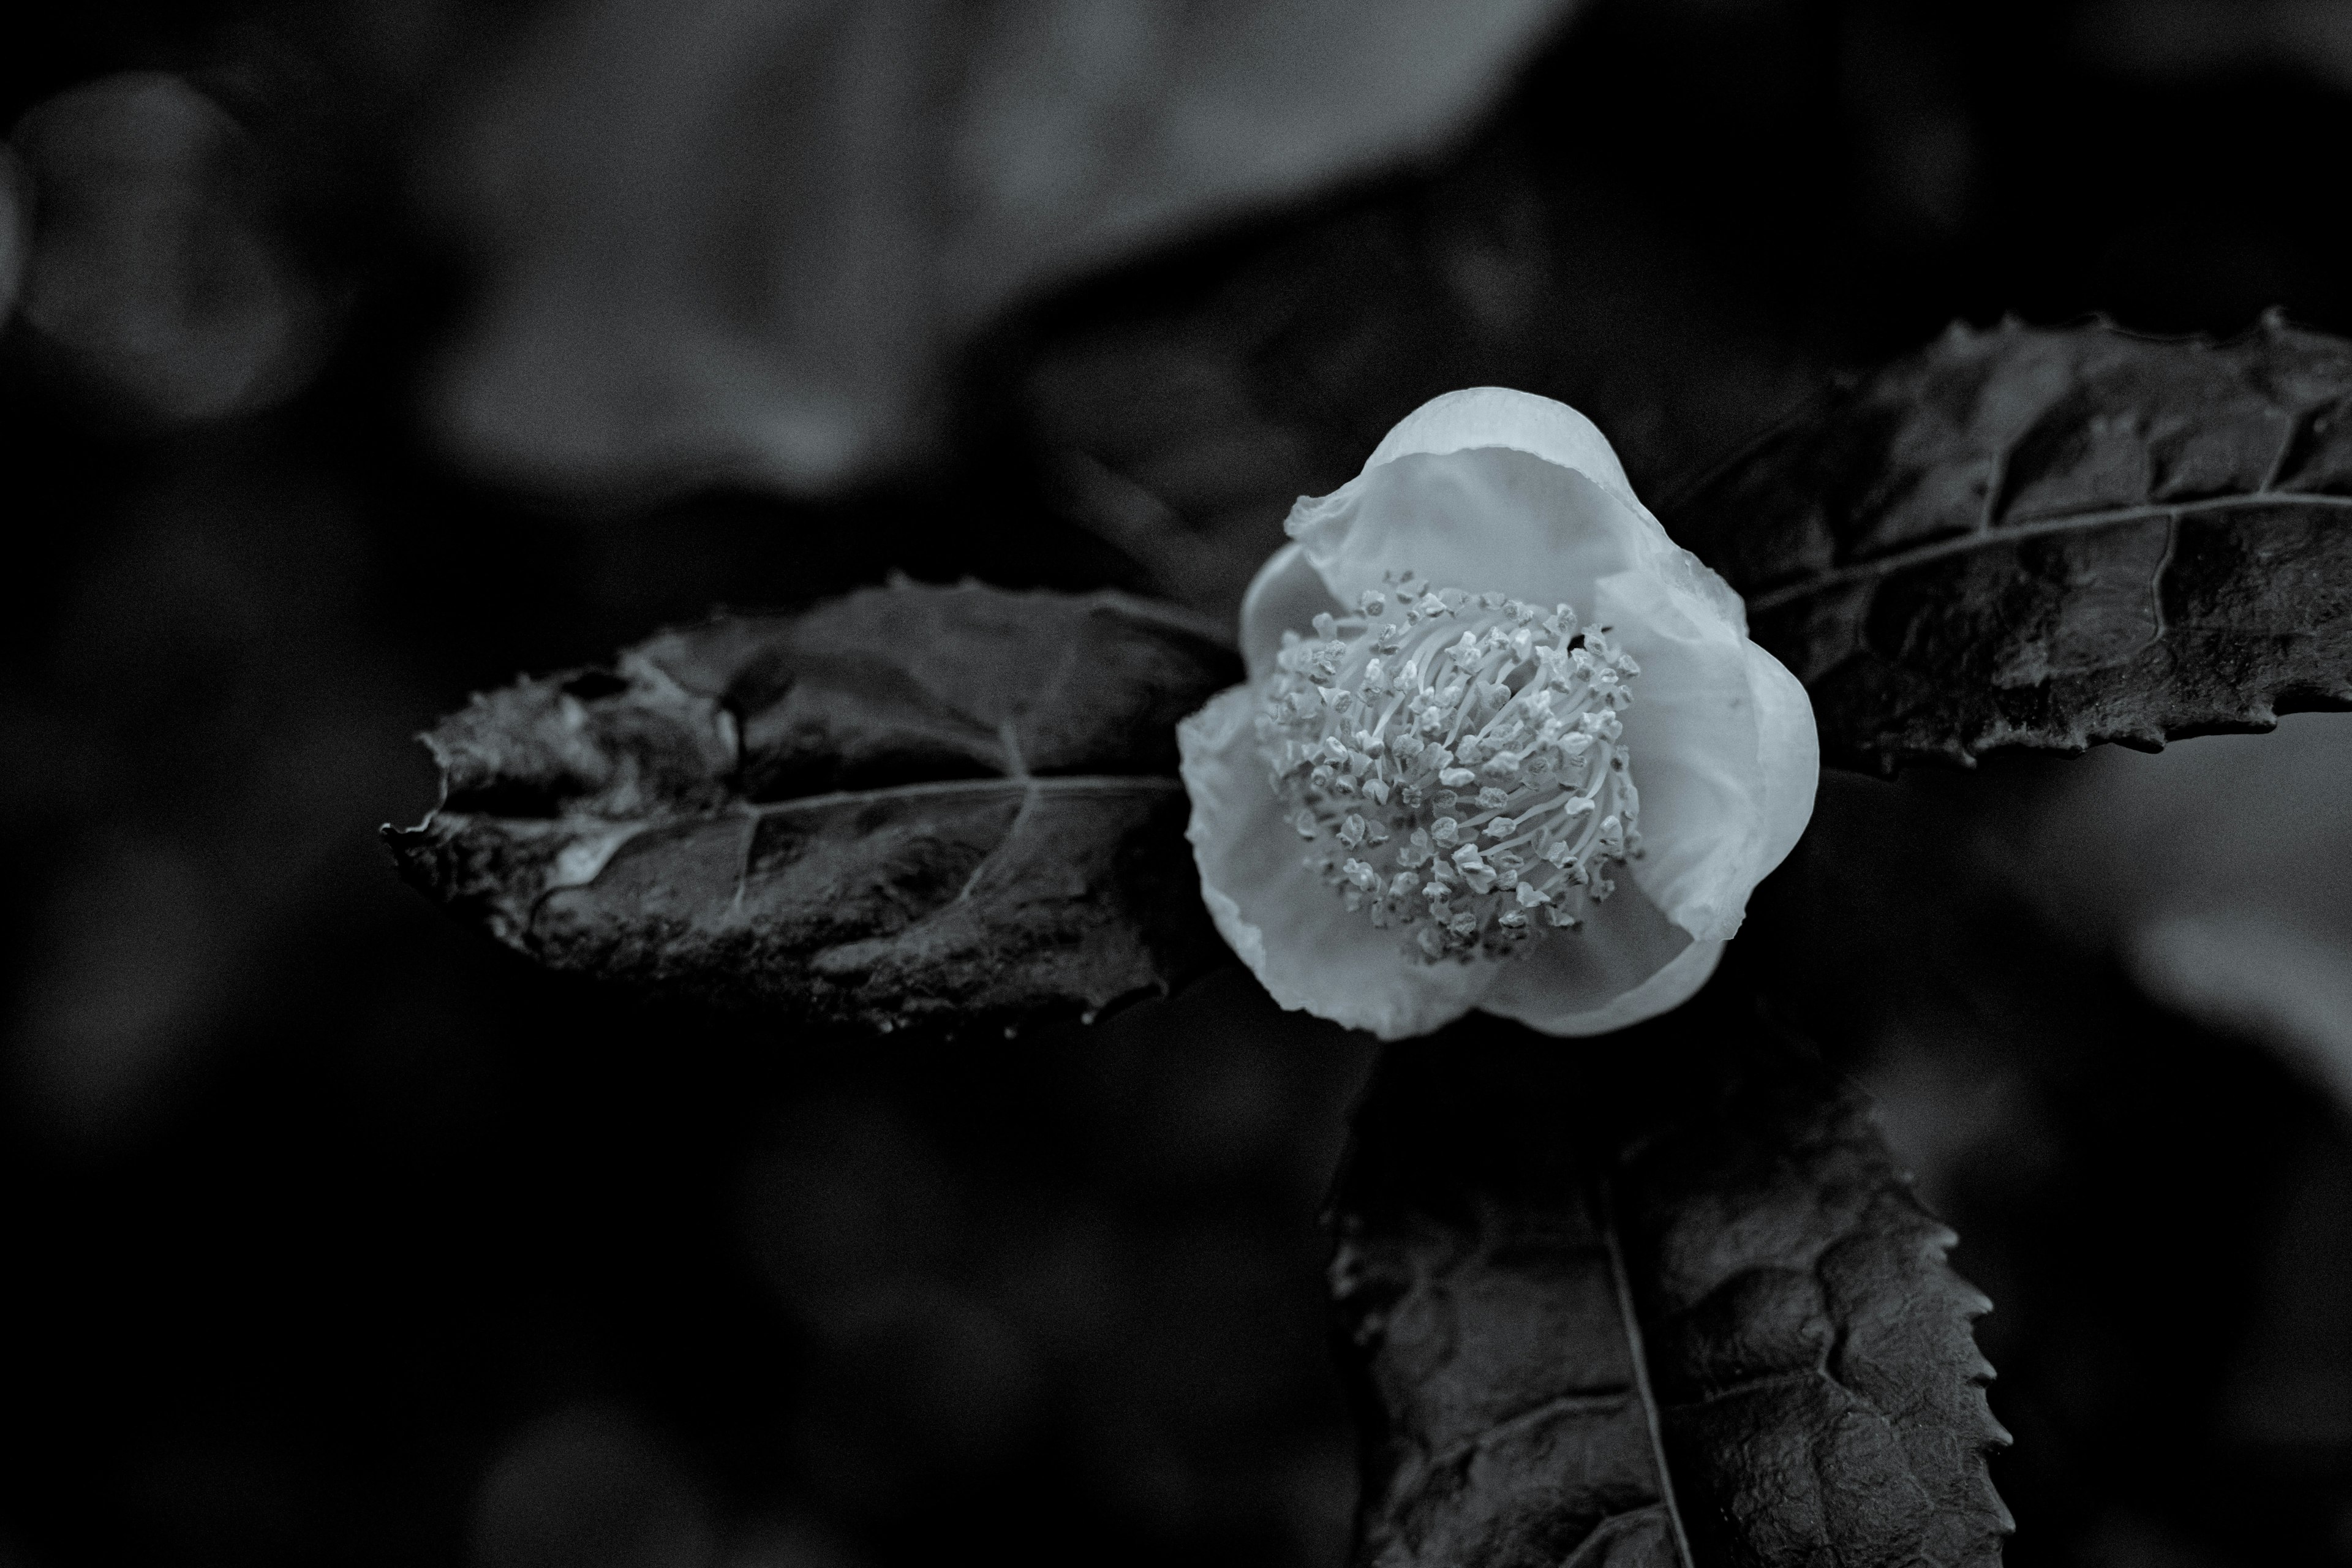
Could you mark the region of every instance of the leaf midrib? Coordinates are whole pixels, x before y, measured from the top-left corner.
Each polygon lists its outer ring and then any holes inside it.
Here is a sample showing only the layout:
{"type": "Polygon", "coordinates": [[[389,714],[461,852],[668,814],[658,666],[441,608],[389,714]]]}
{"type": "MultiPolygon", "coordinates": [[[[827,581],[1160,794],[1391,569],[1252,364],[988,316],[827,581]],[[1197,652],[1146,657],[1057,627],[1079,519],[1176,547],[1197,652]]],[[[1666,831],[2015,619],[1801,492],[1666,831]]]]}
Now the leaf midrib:
{"type": "Polygon", "coordinates": [[[1633,1375],[1633,1388],[1642,1408],[1659,1485],[1660,1500],[1675,1541],[1681,1568],[1696,1568],[1696,1561],[1681,1515],[1665,1450],[1660,1410],[1650,1376],[1645,1341],[1638,1316],[1617,1226],[1614,1184],[1604,1177],[1591,1181],[1593,1205],[1605,1244],[1621,1324],[1628,1342],[1633,1375]]]}
{"type": "Polygon", "coordinates": [[[2011,541],[2091,530],[2137,521],[2166,520],[2247,507],[2279,505],[2352,511],[2352,497],[2297,492],[2256,491],[2171,503],[2147,503],[2088,512],[2062,514],[1990,528],[1983,528],[1851,565],[1835,568],[1801,582],[1747,596],[1750,614],[1768,612],[1852,583],[1881,580],[1916,565],[2011,541]]]}
{"type": "Polygon", "coordinates": [[[764,817],[878,801],[986,795],[992,793],[1019,792],[1027,794],[1076,795],[1173,792],[1182,789],[1181,779],[1168,774],[1139,774],[1025,775],[936,781],[867,789],[840,791],[768,803],[740,803],[740,809],[747,815],[764,817]]]}

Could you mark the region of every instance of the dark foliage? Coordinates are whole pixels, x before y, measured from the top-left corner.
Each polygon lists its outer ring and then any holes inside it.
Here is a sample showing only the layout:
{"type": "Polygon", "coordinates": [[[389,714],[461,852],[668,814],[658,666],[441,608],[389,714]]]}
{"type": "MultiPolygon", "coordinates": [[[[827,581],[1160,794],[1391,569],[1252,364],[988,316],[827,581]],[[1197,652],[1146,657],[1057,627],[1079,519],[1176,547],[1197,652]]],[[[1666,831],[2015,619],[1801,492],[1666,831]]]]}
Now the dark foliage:
{"type": "Polygon", "coordinates": [[[1775,432],[1730,463],[1672,511],[1672,526],[1748,596],[1753,630],[1811,689],[1827,754],[1883,769],[1922,756],[1966,762],[1990,747],[2019,745],[2077,752],[2104,740],[2157,748],[2168,737],[2270,727],[2282,710],[2352,706],[2352,343],[2270,320],[2230,344],[2144,340],[2109,328],[1954,330],[1775,432]]]}
{"type": "Polygon", "coordinates": [[[1202,969],[1218,949],[1193,886],[1173,743],[1174,721],[1238,676],[1238,662],[1213,630],[1177,612],[1109,594],[1081,596],[900,584],[776,617],[721,619],[628,649],[613,667],[526,681],[475,701],[425,737],[443,772],[444,801],[423,826],[386,836],[409,879],[520,951],[552,967],[766,1007],[780,1016],[879,1028],[1013,1026],[1056,1013],[1096,1011],[1202,969]]]}
{"type": "Polygon", "coordinates": [[[1477,1023],[1386,1053],[1361,1112],[1335,1205],[1340,1248],[1333,1276],[1367,1431],[1363,1564],[1810,1564],[1826,1553],[1856,1568],[1997,1564],[2010,1521],[1985,1472],[1986,1454],[2007,1438],[1988,1412],[1970,1321],[1989,1305],[1944,1263],[1953,1234],[1922,1210],[1866,1118],[1866,1100],[1802,1046],[1729,1004],[1720,986],[1682,1011],[1587,1049],[1477,1023]]]}
{"type": "MultiPolygon", "coordinates": [[[[495,61],[491,21],[541,7],[110,0],[21,17],[0,72],[9,118],[96,75],[140,66],[193,74],[295,175],[292,248],[351,308],[319,380],[274,413],[154,439],[93,416],[13,327],[0,392],[21,537],[1,592],[0,735],[14,758],[0,823],[10,867],[5,1238],[18,1316],[0,1497],[0,1556],[34,1564],[540,1563],[855,1568],[1010,1549],[1036,1563],[1333,1563],[1353,1493],[1318,1331],[1313,1214],[1361,1045],[1278,1015],[1231,974],[1098,1026],[955,1047],[758,1026],[559,976],[470,937],[386,875],[373,823],[420,815],[434,782],[404,734],[517,670],[581,662],[720,603],[795,605],[907,571],[1079,590],[1109,581],[1213,602],[1246,577],[1292,496],[1342,479],[1386,422],[1444,385],[1495,380],[1561,395],[1601,420],[1649,498],[1775,416],[1829,364],[1876,364],[1958,318],[2068,321],[2097,309],[2147,331],[2233,332],[2273,303],[2329,331],[2352,331],[2345,205],[2312,197],[2352,121],[2304,6],[1706,4],[1603,0],[1441,175],[1357,189],[1039,303],[963,368],[938,471],[823,506],[727,495],[559,519],[452,470],[419,438],[414,395],[473,296],[407,191],[437,153],[446,86],[402,61],[495,61]],[[1189,524],[1186,548],[1153,559],[1150,530],[1057,527],[1078,450],[1143,489],[1098,488],[1132,518],[1189,524]]],[[[2352,1138],[2317,1094],[2255,1050],[2151,1010],[2086,928],[1968,901],[1979,842],[2009,843],[2042,788],[2014,761],[1969,778],[1844,779],[1735,945],[1833,1058],[1869,1079],[1998,1312],[1983,1321],[2017,1568],[2352,1563],[2352,1138]]]]}

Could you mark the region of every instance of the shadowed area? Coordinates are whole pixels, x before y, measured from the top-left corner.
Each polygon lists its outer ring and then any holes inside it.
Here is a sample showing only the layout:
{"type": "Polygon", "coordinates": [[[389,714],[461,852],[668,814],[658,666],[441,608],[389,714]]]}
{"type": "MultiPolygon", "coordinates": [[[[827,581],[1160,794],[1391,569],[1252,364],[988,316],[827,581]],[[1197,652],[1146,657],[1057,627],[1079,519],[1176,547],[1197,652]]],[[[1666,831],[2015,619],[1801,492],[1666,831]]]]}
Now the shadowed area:
{"type": "MultiPolygon", "coordinates": [[[[1318,1219],[1370,1049],[1275,1008],[1234,970],[1097,1021],[947,1044],[761,1023],[554,975],[455,923],[394,877],[374,830],[425,816],[437,781],[412,735],[529,673],[591,671],[548,703],[611,704],[614,653],[724,610],[792,613],[888,579],[1164,596],[1225,622],[1295,499],[1343,482],[1395,419],[1454,386],[1522,385],[1589,413],[1661,516],[1715,462],[1848,371],[1912,353],[1956,319],[2235,336],[2273,306],[2315,332],[2352,333],[2352,216],[2330,193],[2352,121],[2341,1],[1596,0],[1570,6],[1419,6],[1043,5],[939,5],[93,0],[15,17],[0,61],[0,435],[13,545],[1,578],[0,1253],[10,1284],[0,1559],[43,1568],[178,1563],[878,1568],[989,1552],[1034,1562],[1338,1565],[1349,1551],[1357,1430],[1330,1362],[1318,1219]]],[[[1980,1321],[2017,1568],[2352,1563],[2352,1126],[2345,1117],[2343,731],[2305,714],[2270,734],[1827,784],[1809,837],[1761,892],[1727,961],[1873,1091],[1888,1142],[1996,1309],[1980,1321]]],[[[838,789],[1003,777],[1002,714],[855,689],[855,657],[808,680],[694,687],[777,767],[740,786],[761,807],[838,789]],[[877,721],[869,773],[814,761],[848,711],[877,721]]],[[[1763,1272],[1687,1302],[1686,1393],[1808,1358],[1832,1279],[1763,1272]]],[[[612,773],[561,750],[452,796],[522,831],[587,789],[689,790],[709,768],[612,773]]],[[[2125,493],[2052,489],[2065,475],[2138,485],[2055,411],[2000,502],[2025,524],[2125,493]]],[[[2132,653],[2151,622],[2137,571],[2083,623],[1997,662],[2002,686],[2132,653]]],[[[2028,540],[2049,579],[2155,548],[2133,521],[2091,541],[2028,540]]],[[[1552,1281],[1592,1260],[1569,1234],[1508,1261],[1552,1281]]],[[[2204,492],[2193,442],[2147,480],[2168,506],[2204,492]]],[[[780,811],[751,863],[817,870],[780,811]]],[[[633,875],[630,844],[590,839],[569,874],[633,875]]],[[[747,866],[744,834],[698,847],[730,896],[747,866]]],[[[2162,613],[2242,628],[2256,605],[2229,595],[2162,613]]],[[[1007,816],[998,799],[959,838],[966,879],[1007,816]]],[[[539,920],[585,919],[594,875],[550,897],[539,920]]],[[[1637,1510],[1589,1558],[1652,1542],[1637,1510]]],[[[2315,426],[2261,451],[2326,452],[2315,426]]],[[[1862,629],[1899,648],[1901,605],[1862,629]]],[[[2303,549],[2284,512],[2257,542],[2303,549]]]]}

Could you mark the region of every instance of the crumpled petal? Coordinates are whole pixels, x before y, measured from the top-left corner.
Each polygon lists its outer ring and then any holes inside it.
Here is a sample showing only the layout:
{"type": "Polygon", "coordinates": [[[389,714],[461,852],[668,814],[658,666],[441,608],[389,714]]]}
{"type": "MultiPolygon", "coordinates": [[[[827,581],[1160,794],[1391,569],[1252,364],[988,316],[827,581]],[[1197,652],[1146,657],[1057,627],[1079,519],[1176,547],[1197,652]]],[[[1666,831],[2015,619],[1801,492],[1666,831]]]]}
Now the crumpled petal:
{"type": "Polygon", "coordinates": [[[1634,704],[1622,716],[1641,804],[1644,856],[1629,863],[1626,886],[1572,937],[1547,935],[1505,963],[1423,965],[1401,954],[1396,936],[1349,912],[1307,868],[1255,754],[1248,689],[1227,693],[1182,731],[1187,784],[1194,786],[1193,844],[1219,927],[1279,1000],[1392,1037],[1436,1027],[1474,1005],[1559,1036],[1604,1033],[1679,1005],[1711,975],[1754,888],[1792,848],[1811,814],[1820,759],[1809,699],[1791,673],[1748,639],[1744,604],[1718,576],[1675,543],[1634,494],[1612,449],[1590,419],[1554,401],[1504,388],[1473,388],[1433,399],[1390,431],[1356,479],[1324,498],[1301,498],[1286,526],[1295,541],[1268,560],[1243,603],[1242,644],[1254,685],[1270,670],[1283,637],[1409,570],[1437,584],[1573,605],[1640,662],[1634,704]],[[1206,808],[1197,778],[1219,790],[1206,808]]]}
{"type": "Polygon", "coordinates": [[[1203,896],[1221,934],[1278,1003],[1393,1040],[1428,1033],[1470,1011],[1494,982],[1492,970],[1463,964],[1417,964],[1401,959],[1398,936],[1351,912],[1303,865],[1302,846],[1266,783],[1265,763],[1255,749],[1253,688],[1232,687],[1178,726],[1181,773],[1193,805],[1188,833],[1202,879],[1203,896]]]}

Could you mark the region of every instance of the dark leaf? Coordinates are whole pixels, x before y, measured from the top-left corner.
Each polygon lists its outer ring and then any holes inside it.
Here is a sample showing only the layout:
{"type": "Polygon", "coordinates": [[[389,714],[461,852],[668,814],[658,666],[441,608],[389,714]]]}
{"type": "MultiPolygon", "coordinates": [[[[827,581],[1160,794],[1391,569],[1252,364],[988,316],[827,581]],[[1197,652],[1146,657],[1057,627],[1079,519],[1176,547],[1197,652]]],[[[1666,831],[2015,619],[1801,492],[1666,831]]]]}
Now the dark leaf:
{"type": "Polygon", "coordinates": [[[1769,436],[1712,477],[1668,517],[1676,533],[1747,595],[1754,634],[1811,689],[1828,755],[1885,769],[1920,756],[1961,760],[2003,744],[2074,751],[2108,739],[2152,749],[2172,736],[2269,728],[2281,711],[2352,706],[2352,343],[2270,321],[2229,344],[2141,340],[2111,328],[1954,330],[1769,436]]]}
{"type": "Polygon", "coordinates": [[[386,833],[408,879],[509,945],[551,966],[771,1007],[795,1017],[891,1027],[1014,1023],[1043,1012],[1092,1010],[1168,982],[1217,952],[1182,835],[1188,805],[1175,773],[1174,723],[1239,674],[1238,660],[1212,630],[1181,613],[1125,597],[900,585],[860,592],[794,616],[722,618],[630,648],[612,668],[523,681],[475,702],[424,737],[444,771],[444,804],[418,828],[386,833]]]}
{"type": "Polygon", "coordinates": [[[1339,1247],[1332,1275],[1367,1445],[1359,1563],[1384,1568],[1841,1564],[1847,1568],[1996,1565],[2010,1521],[1986,1474],[1985,1456],[2007,1438],[1989,1413],[1970,1323],[1989,1304],[1946,1266],[1952,1233],[1921,1209],[1868,1120],[1864,1100],[1806,1050],[1753,1019],[1706,1001],[1601,1043],[1542,1040],[1488,1023],[1386,1052],[1361,1110],[1335,1205],[1339,1247]]]}
{"type": "Polygon", "coordinates": [[[1795,397],[1813,378],[1760,348],[1754,324],[1684,268],[1658,266],[1656,242],[1617,192],[1525,106],[1451,169],[1433,180],[1397,184],[1186,268],[1181,289],[1144,274],[1108,295],[1125,308],[1080,316],[1045,339],[1024,389],[1028,425],[1068,518],[1097,532],[1144,567],[1161,591],[1229,616],[1254,573],[1284,541],[1282,521],[1300,494],[1323,494],[1353,476],[1390,426],[1426,399],[1466,385],[1506,384],[1564,399],[1592,416],[1610,436],[1644,494],[1654,477],[1685,472],[1795,397]]]}

